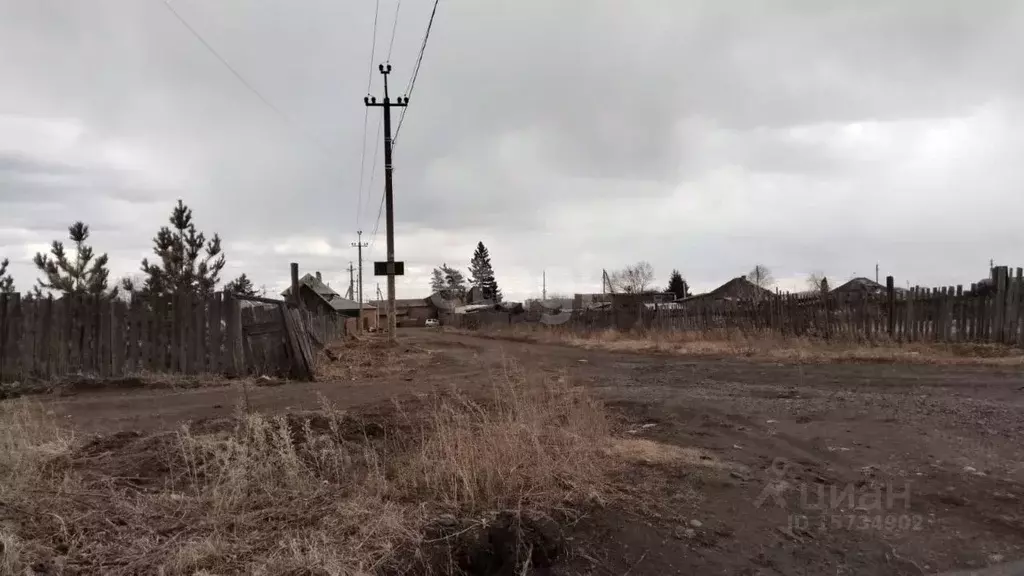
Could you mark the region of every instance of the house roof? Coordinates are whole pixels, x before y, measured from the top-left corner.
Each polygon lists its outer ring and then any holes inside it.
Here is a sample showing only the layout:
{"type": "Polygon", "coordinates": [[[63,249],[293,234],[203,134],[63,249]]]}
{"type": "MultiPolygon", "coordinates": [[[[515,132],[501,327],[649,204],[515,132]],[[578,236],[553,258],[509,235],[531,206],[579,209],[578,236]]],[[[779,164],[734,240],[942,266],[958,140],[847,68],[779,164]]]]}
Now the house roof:
{"type": "Polygon", "coordinates": [[[770,290],[760,287],[751,282],[746,278],[741,276],[733,279],[708,293],[709,296],[716,298],[756,299],[774,295],[770,290]]]}
{"type": "Polygon", "coordinates": [[[831,290],[834,292],[859,291],[874,292],[887,290],[885,286],[866,277],[857,277],[831,290]]]}
{"type": "MultiPolygon", "coordinates": [[[[359,310],[359,303],[343,297],[315,276],[308,273],[300,278],[299,282],[315,293],[334,309],[338,311],[355,311],[359,310]]],[[[364,302],[363,309],[371,310],[377,308],[371,304],[364,302]]],[[[287,298],[291,292],[290,287],[282,292],[282,296],[287,298]]]]}

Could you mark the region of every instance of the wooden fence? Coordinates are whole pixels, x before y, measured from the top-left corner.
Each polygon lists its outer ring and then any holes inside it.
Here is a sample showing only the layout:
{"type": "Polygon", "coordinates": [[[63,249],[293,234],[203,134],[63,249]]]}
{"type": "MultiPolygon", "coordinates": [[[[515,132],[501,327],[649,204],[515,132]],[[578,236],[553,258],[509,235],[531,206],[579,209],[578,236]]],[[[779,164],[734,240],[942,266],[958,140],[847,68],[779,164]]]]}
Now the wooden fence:
{"type": "Polygon", "coordinates": [[[243,300],[224,292],[203,300],[191,295],[134,299],[130,302],[85,296],[69,296],[58,299],[26,299],[17,294],[0,294],[0,383],[34,378],[43,379],[76,374],[115,377],[144,372],[165,372],[187,374],[209,373],[230,376],[259,373],[312,377],[311,344],[327,342],[344,334],[343,318],[321,318],[287,307],[283,301],[264,299],[243,300]]]}
{"type": "Polygon", "coordinates": [[[823,296],[782,294],[759,301],[718,301],[695,299],[681,304],[576,312],[561,326],[577,330],[615,328],[693,331],[736,330],[748,332],[769,331],[786,335],[863,340],[885,339],[903,342],[984,342],[1024,346],[1024,276],[1020,267],[1013,276],[1005,266],[993,269],[992,283],[986,286],[925,288],[917,287],[907,290],[897,290],[889,277],[887,289],[880,293],[828,293],[823,296]]]}

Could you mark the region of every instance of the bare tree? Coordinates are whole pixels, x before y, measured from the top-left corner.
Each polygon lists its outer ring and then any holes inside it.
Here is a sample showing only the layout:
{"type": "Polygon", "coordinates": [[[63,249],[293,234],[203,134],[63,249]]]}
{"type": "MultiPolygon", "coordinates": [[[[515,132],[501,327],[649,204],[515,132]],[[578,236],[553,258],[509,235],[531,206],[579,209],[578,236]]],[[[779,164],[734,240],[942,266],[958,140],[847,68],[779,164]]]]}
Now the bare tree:
{"type": "Polygon", "coordinates": [[[773,285],[775,281],[769,268],[758,263],[747,275],[747,280],[759,287],[766,289],[773,285]]]}
{"type": "Polygon", "coordinates": [[[807,290],[812,293],[817,294],[821,294],[822,282],[825,278],[825,274],[820,271],[815,271],[808,275],[806,282],[807,282],[807,290]]]}
{"type": "Polygon", "coordinates": [[[648,292],[653,284],[654,280],[654,270],[652,265],[646,261],[641,261],[633,265],[627,266],[621,270],[614,272],[611,276],[611,280],[613,285],[617,291],[629,294],[639,294],[648,292]]]}

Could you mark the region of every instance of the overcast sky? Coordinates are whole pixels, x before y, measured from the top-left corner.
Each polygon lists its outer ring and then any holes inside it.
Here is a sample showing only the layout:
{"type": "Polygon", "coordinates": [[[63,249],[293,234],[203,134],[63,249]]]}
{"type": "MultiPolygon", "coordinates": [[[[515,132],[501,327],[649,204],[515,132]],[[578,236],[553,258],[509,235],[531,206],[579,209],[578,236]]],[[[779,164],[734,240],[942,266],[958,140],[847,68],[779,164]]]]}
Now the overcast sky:
{"type": "MultiPolygon", "coordinates": [[[[426,296],[429,270],[442,262],[467,266],[477,240],[488,245],[500,286],[512,299],[537,296],[546,269],[548,292],[601,291],[601,272],[641,260],[652,262],[660,285],[678,267],[696,289],[710,289],[762,262],[785,288],[801,288],[808,272],[823,271],[834,283],[855,275],[894,274],[899,285],[967,284],[987,274],[988,261],[1024,266],[1024,169],[1024,2],[1010,0],[796,1],[442,0],[395,153],[396,258],[407,262],[398,297],[426,296]]],[[[95,250],[109,252],[113,277],[134,274],[178,197],[192,207],[200,230],[221,235],[228,261],[225,280],[242,272],[272,290],[285,285],[290,260],[304,271],[321,270],[333,286],[346,286],[358,228],[373,245],[366,258],[384,259],[384,223],[373,237],[384,184],[378,109],[371,110],[364,184],[360,190],[360,165],[375,4],[373,0],[172,0],[176,11],[271,104],[254,95],[176,19],[161,0],[0,0],[0,257],[9,257],[19,290],[35,283],[31,258],[79,218],[91,225],[95,250]]],[[[391,53],[395,91],[407,85],[433,2],[404,0],[391,53]]],[[[387,57],[397,0],[381,0],[371,92],[383,92],[376,64],[387,57]]],[[[368,297],[379,279],[366,275],[368,297]]]]}

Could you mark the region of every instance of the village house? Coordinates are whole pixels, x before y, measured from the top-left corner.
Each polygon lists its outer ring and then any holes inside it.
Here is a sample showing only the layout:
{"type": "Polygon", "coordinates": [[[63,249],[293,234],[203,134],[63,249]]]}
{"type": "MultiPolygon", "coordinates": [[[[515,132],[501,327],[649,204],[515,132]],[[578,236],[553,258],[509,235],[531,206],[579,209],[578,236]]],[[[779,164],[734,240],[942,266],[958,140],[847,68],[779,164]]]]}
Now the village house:
{"type": "MultiPolygon", "coordinates": [[[[322,280],[321,274],[318,270],[315,274],[307,274],[299,279],[299,292],[300,300],[305,308],[315,314],[335,314],[346,317],[361,318],[364,330],[375,330],[379,328],[377,309],[372,304],[364,302],[361,314],[359,303],[343,297],[334,290],[322,280]]],[[[288,300],[291,296],[291,287],[282,292],[282,297],[288,300]]]]}

